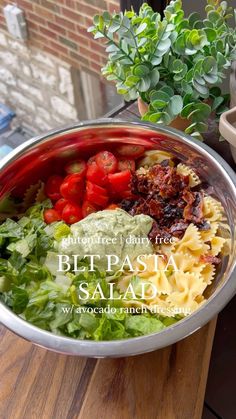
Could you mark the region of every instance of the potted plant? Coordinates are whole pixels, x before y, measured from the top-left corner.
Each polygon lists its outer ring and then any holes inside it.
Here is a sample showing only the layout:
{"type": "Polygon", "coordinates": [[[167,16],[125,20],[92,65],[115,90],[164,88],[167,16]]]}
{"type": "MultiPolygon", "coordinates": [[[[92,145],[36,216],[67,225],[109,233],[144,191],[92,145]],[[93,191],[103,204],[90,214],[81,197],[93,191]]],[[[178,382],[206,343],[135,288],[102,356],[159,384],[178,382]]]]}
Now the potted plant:
{"type": "MultiPolygon", "coordinates": [[[[207,131],[207,119],[213,111],[218,118],[226,108],[229,95],[223,95],[219,86],[225,76],[226,71],[236,57],[236,32],[235,27],[231,27],[228,22],[232,15],[232,8],[228,6],[226,1],[208,0],[205,8],[206,16],[204,20],[195,11],[185,18],[181,0],[174,0],[165,8],[163,20],[159,13],[155,13],[149,5],[143,3],[137,15],[133,10],[111,15],[107,12],[94,16],[94,25],[87,30],[93,33],[95,39],[104,38],[107,44],[108,61],[102,72],[107,79],[116,83],[118,93],[124,95],[125,101],[139,99],[139,107],[143,120],[174,126],[201,139],[201,133],[207,131]]],[[[236,14],[234,10],[234,17],[236,21],[236,14]]]]}

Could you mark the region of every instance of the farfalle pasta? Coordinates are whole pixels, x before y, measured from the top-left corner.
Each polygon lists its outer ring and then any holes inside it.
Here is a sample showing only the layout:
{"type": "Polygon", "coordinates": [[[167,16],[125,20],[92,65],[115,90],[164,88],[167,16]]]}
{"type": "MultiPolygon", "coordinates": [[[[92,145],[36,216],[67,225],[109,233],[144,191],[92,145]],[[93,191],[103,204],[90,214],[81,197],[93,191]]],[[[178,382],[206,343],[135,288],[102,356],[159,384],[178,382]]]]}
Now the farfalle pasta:
{"type": "MultiPolygon", "coordinates": [[[[207,194],[201,189],[201,180],[194,170],[183,163],[179,163],[173,169],[173,156],[167,155],[161,151],[149,151],[141,161],[139,166],[135,190],[142,190],[146,202],[140,201],[140,206],[136,204],[132,213],[142,211],[155,217],[156,224],[154,228],[156,235],[170,237],[174,233],[172,240],[166,243],[160,242],[155,245],[156,254],[164,255],[167,261],[171,256],[175,264],[165,269],[163,259],[160,264],[158,272],[154,272],[154,255],[148,260],[145,272],[140,271],[138,265],[133,273],[127,272],[118,282],[122,290],[122,284],[127,284],[135,277],[146,283],[146,296],[140,304],[150,311],[156,310],[161,315],[169,317],[175,317],[177,313],[183,317],[198,309],[205,301],[204,293],[207,287],[211,285],[216,274],[217,266],[221,261],[228,241],[228,229],[222,204],[215,198],[207,194]],[[165,209],[172,210],[172,203],[182,211],[173,210],[175,217],[167,216],[165,221],[165,209]],[[153,283],[157,290],[157,294],[150,299],[153,283]],[[148,183],[152,191],[149,195],[145,188],[148,183]],[[158,190],[158,198],[154,205],[153,198],[158,190]],[[159,209],[151,213],[150,206],[159,209]],[[185,186],[179,184],[179,175],[182,182],[185,186]],[[225,232],[224,237],[221,233],[222,228],[225,232]],[[163,176],[163,184],[159,180],[163,176]],[[170,186],[167,190],[166,182],[170,186]],[[172,183],[175,187],[171,190],[172,183]]],[[[127,301],[127,305],[132,305],[131,301],[127,301]]]]}
{"type": "Polygon", "coordinates": [[[185,176],[189,176],[189,185],[191,188],[196,186],[200,184],[201,182],[201,181],[198,175],[189,167],[188,166],[181,163],[179,163],[176,169],[178,174],[181,174],[185,176]]]}

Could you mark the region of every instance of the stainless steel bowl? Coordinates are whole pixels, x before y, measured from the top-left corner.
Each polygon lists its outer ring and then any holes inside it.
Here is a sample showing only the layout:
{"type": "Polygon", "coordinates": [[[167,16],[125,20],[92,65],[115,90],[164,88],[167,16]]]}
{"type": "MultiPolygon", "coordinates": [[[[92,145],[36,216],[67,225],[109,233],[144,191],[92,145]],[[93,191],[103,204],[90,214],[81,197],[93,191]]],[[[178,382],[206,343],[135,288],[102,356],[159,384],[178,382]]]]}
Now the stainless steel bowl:
{"type": "Polygon", "coordinates": [[[194,332],[205,324],[223,308],[236,292],[235,270],[236,260],[235,231],[236,211],[236,175],[224,160],[209,147],[174,129],[163,128],[156,125],[136,122],[132,123],[110,119],[106,120],[90,121],[62,129],[51,131],[45,135],[40,136],[26,142],[0,162],[0,199],[10,192],[14,195],[21,196],[27,186],[41,178],[45,178],[57,168],[63,167],[65,162],[77,156],[83,156],[90,155],[95,149],[112,148],[121,143],[142,144],[148,149],[158,148],[168,151],[196,170],[201,177],[208,185],[224,206],[231,232],[231,252],[229,257],[225,258],[212,286],[207,291],[208,301],[200,308],[188,317],[158,333],[141,337],[123,340],[98,342],[77,340],[56,335],[38,328],[24,321],[3,304],[0,304],[0,318],[2,323],[17,334],[36,344],[61,353],[91,357],[115,357],[128,356],[147,352],[170,345],[194,332]]]}

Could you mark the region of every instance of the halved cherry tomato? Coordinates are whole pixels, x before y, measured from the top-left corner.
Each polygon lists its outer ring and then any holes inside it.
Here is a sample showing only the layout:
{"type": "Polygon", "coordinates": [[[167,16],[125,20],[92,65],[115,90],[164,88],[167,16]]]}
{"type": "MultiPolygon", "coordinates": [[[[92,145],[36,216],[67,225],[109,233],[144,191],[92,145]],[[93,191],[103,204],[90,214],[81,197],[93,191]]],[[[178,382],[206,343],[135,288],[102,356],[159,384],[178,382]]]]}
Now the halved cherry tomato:
{"type": "Polygon", "coordinates": [[[96,162],[96,155],[92,156],[88,159],[87,164],[89,167],[92,163],[96,162]]]}
{"type": "Polygon", "coordinates": [[[133,194],[130,188],[129,190],[127,190],[120,192],[120,196],[118,196],[122,199],[130,199],[135,200],[136,198],[136,200],[140,197],[138,196],[133,194]]]}
{"type": "Polygon", "coordinates": [[[50,176],[47,181],[45,187],[45,192],[48,198],[49,198],[54,201],[55,200],[57,200],[61,198],[60,188],[63,181],[63,179],[61,176],[57,175],[52,175],[54,176],[50,176]]]}
{"type": "Polygon", "coordinates": [[[66,222],[68,224],[73,224],[79,221],[83,218],[82,213],[81,207],[75,204],[69,203],[64,207],[64,208],[62,212],[62,220],[66,222]]]}
{"type": "Polygon", "coordinates": [[[78,174],[71,174],[66,177],[63,182],[60,188],[61,195],[66,199],[70,201],[76,202],[76,203],[82,199],[84,192],[84,182],[80,175],[78,174]]]}
{"type": "Polygon", "coordinates": [[[87,169],[87,165],[85,161],[83,160],[78,160],[67,164],[65,167],[65,169],[66,173],[71,174],[78,174],[82,177],[85,176],[86,171],[87,169]]]}
{"type": "Polygon", "coordinates": [[[82,206],[82,212],[83,218],[84,218],[90,214],[98,211],[98,208],[90,202],[88,201],[84,201],[83,205],[82,206]]]}
{"type": "Polygon", "coordinates": [[[131,179],[131,174],[130,170],[127,170],[113,174],[109,174],[108,177],[108,179],[111,191],[112,191],[114,195],[114,192],[122,192],[128,190],[129,190],[129,186],[131,179]]]}
{"type": "Polygon", "coordinates": [[[113,203],[114,204],[110,204],[110,205],[106,207],[106,210],[114,210],[120,207],[118,205],[113,203]]]}
{"type": "Polygon", "coordinates": [[[50,224],[54,222],[59,221],[61,219],[59,213],[54,209],[46,209],[44,212],[44,219],[45,223],[50,224]]]}
{"type": "Polygon", "coordinates": [[[107,183],[107,176],[104,170],[105,169],[103,169],[99,167],[98,166],[95,161],[89,165],[87,170],[86,177],[88,180],[95,184],[103,186],[104,185],[107,183]]]}
{"type": "Polygon", "coordinates": [[[109,199],[107,195],[107,191],[103,188],[99,186],[88,181],[86,184],[86,192],[85,199],[88,201],[92,203],[94,203],[98,206],[104,208],[107,206],[109,199]]]}
{"type": "Polygon", "coordinates": [[[99,168],[103,169],[104,170],[106,174],[115,173],[117,169],[118,165],[118,162],[114,154],[108,151],[100,151],[96,156],[96,162],[99,168]]]}
{"type": "Polygon", "coordinates": [[[116,151],[120,156],[129,157],[135,159],[142,156],[145,150],[145,149],[143,146],[139,145],[131,145],[133,144],[128,145],[124,144],[119,146],[116,151]]]}
{"type": "Polygon", "coordinates": [[[61,198],[55,203],[54,208],[59,214],[61,214],[64,208],[69,202],[69,201],[63,198],[61,198]]]}
{"type": "Polygon", "coordinates": [[[86,184],[86,191],[89,190],[93,189],[94,192],[98,194],[106,196],[107,194],[107,193],[106,189],[89,181],[87,181],[86,184]]]}
{"type": "Polygon", "coordinates": [[[135,171],[135,161],[132,159],[122,159],[118,161],[118,171],[122,171],[127,170],[135,171]]]}

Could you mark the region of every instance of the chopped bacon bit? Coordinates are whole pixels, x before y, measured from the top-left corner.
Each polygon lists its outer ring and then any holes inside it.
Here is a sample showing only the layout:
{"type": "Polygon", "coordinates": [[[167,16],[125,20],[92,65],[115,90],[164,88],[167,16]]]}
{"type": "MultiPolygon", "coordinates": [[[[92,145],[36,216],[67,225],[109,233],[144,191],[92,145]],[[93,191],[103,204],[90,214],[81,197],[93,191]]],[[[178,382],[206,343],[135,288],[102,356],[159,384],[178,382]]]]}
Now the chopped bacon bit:
{"type": "Polygon", "coordinates": [[[160,226],[154,221],[152,228],[149,234],[149,239],[153,241],[155,241],[158,239],[163,239],[170,240],[172,236],[171,235],[165,228],[160,228],[160,226]]]}
{"type": "Polygon", "coordinates": [[[211,227],[209,223],[204,219],[202,220],[200,220],[202,221],[196,224],[197,228],[201,231],[205,231],[210,230],[211,227]]]}
{"type": "Polygon", "coordinates": [[[204,263],[208,263],[217,265],[221,263],[221,259],[217,257],[210,255],[204,255],[200,257],[200,260],[204,263]]]}
{"type": "Polygon", "coordinates": [[[184,210],[184,219],[188,221],[196,223],[200,223],[203,217],[203,193],[201,192],[192,192],[188,190],[185,190],[183,194],[183,198],[187,203],[187,204],[184,210]]]}
{"type": "Polygon", "coordinates": [[[184,176],[177,173],[176,168],[168,166],[155,165],[149,169],[149,175],[151,184],[158,189],[159,193],[163,198],[167,198],[175,196],[189,184],[189,176],[184,176]]]}
{"type": "Polygon", "coordinates": [[[203,216],[203,192],[199,188],[192,190],[189,186],[189,176],[178,174],[175,167],[170,166],[169,162],[165,160],[160,164],[153,165],[146,173],[141,174],[136,172],[132,175],[131,188],[133,194],[140,197],[135,200],[123,200],[120,207],[129,212],[131,215],[142,214],[150,215],[155,221],[152,229],[149,235],[151,240],[155,240],[156,237],[170,238],[171,236],[182,237],[190,223],[196,224],[200,230],[208,230],[210,227],[203,216]]]}
{"type": "Polygon", "coordinates": [[[187,228],[189,224],[183,221],[181,221],[176,223],[171,226],[169,232],[170,230],[171,235],[172,235],[176,237],[183,236],[185,231],[187,228]]]}

